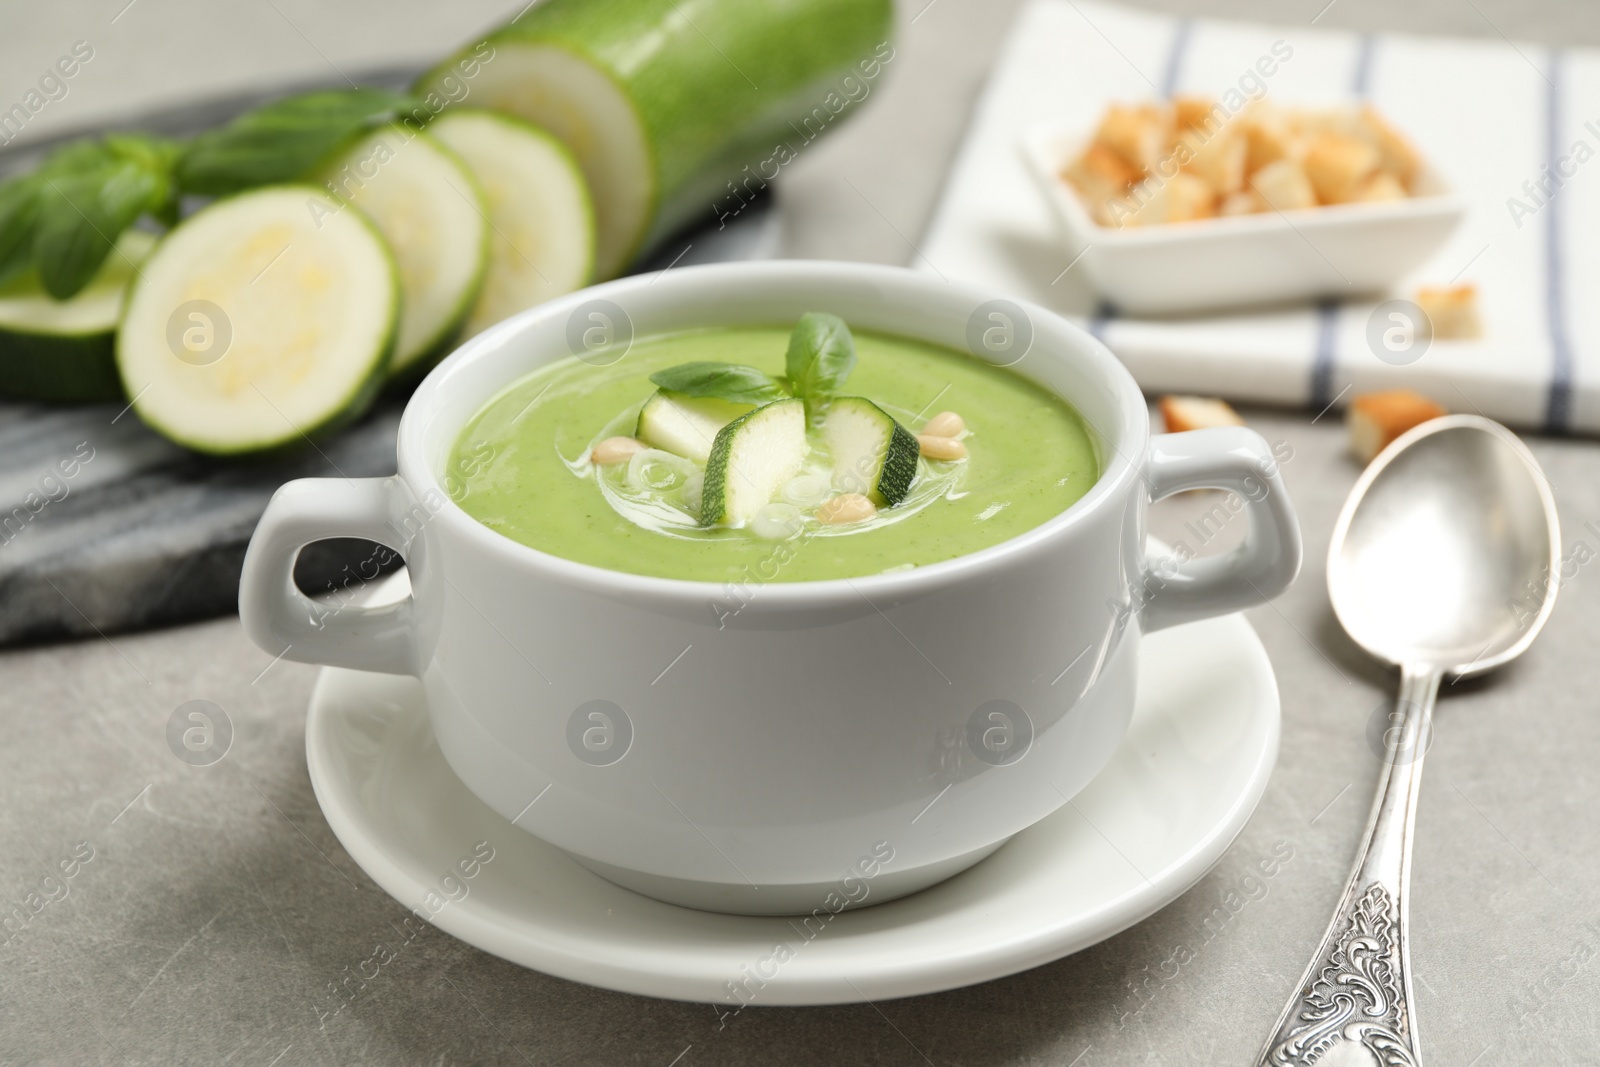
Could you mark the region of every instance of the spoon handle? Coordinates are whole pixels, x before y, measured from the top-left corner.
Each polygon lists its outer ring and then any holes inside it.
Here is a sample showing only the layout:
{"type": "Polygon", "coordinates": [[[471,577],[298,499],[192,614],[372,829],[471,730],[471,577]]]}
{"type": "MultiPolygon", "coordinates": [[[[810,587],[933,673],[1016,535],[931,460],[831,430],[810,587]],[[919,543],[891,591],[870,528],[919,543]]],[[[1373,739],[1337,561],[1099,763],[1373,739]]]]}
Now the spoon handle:
{"type": "Polygon", "coordinates": [[[1404,666],[1397,704],[1384,739],[1383,765],[1366,835],[1343,895],[1316,954],[1256,1062],[1259,1067],[1299,1067],[1317,1062],[1335,1044],[1346,1041],[1362,1044],[1376,1063],[1391,1067],[1419,1067],[1420,1047],[1410,1006],[1413,998],[1409,958],[1407,901],[1414,818],[1441,672],[1433,668],[1404,666]]]}

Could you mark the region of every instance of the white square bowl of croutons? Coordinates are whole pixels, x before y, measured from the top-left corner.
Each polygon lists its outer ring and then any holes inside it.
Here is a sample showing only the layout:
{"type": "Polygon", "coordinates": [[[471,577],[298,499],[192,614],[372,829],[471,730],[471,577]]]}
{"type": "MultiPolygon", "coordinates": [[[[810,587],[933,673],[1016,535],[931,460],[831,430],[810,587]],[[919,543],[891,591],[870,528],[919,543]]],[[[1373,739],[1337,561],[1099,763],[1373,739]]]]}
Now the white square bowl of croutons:
{"type": "Polygon", "coordinates": [[[1465,205],[1400,134],[1370,107],[1289,110],[1257,101],[1234,114],[1204,98],[1180,97],[1169,103],[1111,107],[1096,128],[1043,125],[1026,132],[1022,152],[1059,217],[1070,260],[1080,263],[1097,293],[1120,312],[1144,315],[1196,312],[1314,298],[1346,297],[1383,290],[1425,261],[1446,241],[1464,215],[1465,205]]]}

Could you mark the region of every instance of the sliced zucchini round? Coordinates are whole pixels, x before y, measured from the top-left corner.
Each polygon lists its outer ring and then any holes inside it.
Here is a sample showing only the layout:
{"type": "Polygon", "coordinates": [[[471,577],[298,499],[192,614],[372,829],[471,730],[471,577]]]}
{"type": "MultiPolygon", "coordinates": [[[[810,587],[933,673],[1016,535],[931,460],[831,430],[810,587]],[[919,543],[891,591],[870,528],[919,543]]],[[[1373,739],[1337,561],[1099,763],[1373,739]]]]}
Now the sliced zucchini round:
{"type": "Polygon", "coordinates": [[[388,244],[397,264],[403,297],[398,336],[388,370],[392,378],[424,370],[446,350],[462,326],[479,293],[487,263],[490,233],[486,205],[476,179],[458,156],[428,134],[393,125],[362,138],[319,172],[316,179],[337,197],[364,212],[388,244]]]}
{"type": "Polygon", "coordinates": [[[128,283],[158,241],[152,233],[130,230],[124,232],[99,272],[85,288],[65,302],[48,296],[32,270],[0,287],[0,393],[17,398],[69,403],[115,400],[123,396],[114,356],[114,337],[128,283]]]}
{"type": "Polygon", "coordinates": [[[585,179],[572,154],[553,135],[518,119],[485,111],[453,108],[432,123],[430,132],[465,161],[484,191],[491,234],[488,266],[480,294],[468,318],[464,335],[470,336],[518,312],[587,285],[593,277],[595,249],[594,213],[585,179]]]}
{"type": "Polygon", "coordinates": [[[707,462],[701,505],[701,525],[741,527],[771,501],[776,490],[800,472],[807,456],[805,402],[795,397],[761,406],[723,427],[717,434],[707,462]]]}
{"type": "Polygon", "coordinates": [[[131,290],[115,344],[122,384],[140,418],[159,432],[192,450],[221,455],[260,452],[298,444],[360,415],[380,388],[397,333],[401,294],[395,261],[374,226],[359,211],[344,211],[325,191],[308,185],[267,187],[217,201],[181,223],[154,251],[131,290]]]}
{"type": "MultiPolygon", "coordinates": [[[[614,80],[591,62],[562,47],[515,45],[497,48],[494,62],[482,66],[474,85],[474,103],[481,99],[487,107],[524,119],[550,131],[576,154],[598,209],[595,275],[603,279],[615,276],[635,254],[648,227],[655,200],[654,167],[642,124],[633,104],[614,80]]],[[[434,84],[427,75],[419,87],[434,84]]]]}
{"type": "Polygon", "coordinates": [[[860,396],[839,396],[832,400],[823,421],[823,435],[832,459],[835,481],[843,490],[869,496],[877,506],[894,506],[905,498],[916,476],[919,452],[918,439],[873,402],[860,396]]]}
{"type": "Polygon", "coordinates": [[[635,433],[638,439],[654,447],[704,464],[708,460],[714,440],[721,429],[739,416],[752,410],[752,405],[732,402],[715,398],[693,398],[667,390],[657,390],[645,403],[641,409],[635,433]]]}

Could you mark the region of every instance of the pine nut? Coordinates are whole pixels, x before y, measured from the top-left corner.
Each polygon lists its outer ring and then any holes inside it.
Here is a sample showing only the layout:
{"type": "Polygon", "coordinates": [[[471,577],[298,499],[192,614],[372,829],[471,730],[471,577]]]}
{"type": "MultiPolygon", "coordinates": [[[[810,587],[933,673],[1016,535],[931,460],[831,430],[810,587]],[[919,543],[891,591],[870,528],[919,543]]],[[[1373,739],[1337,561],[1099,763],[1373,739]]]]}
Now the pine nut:
{"type": "Polygon", "coordinates": [[[820,522],[831,524],[848,524],[868,520],[875,516],[877,509],[870,499],[863,495],[852,493],[833,497],[822,504],[817,510],[816,517],[820,522]]]}
{"type": "Polygon", "coordinates": [[[918,436],[921,455],[931,460],[957,460],[967,458],[967,449],[962,442],[953,438],[923,434],[918,436]]]}
{"type": "Polygon", "coordinates": [[[635,438],[619,436],[605,439],[595,446],[591,454],[591,460],[597,465],[611,465],[626,461],[635,455],[646,450],[647,446],[635,438]]]}
{"type": "Polygon", "coordinates": [[[959,436],[965,429],[964,421],[960,415],[951,411],[944,411],[930,418],[923,427],[922,434],[941,437],[953,438],[959,436]]]}

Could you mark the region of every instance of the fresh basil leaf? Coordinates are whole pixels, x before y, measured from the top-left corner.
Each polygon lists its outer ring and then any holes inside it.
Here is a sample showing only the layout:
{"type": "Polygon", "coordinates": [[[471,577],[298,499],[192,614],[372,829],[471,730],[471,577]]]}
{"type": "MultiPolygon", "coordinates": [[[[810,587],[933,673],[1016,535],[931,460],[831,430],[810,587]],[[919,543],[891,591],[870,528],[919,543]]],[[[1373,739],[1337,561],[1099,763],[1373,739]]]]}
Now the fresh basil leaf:
{"type": "Polygon", "coordinates": [[[33,246],[34,261],[40,282],[48,293],[57,300],[65,300],[79,292],[97,272],[112,249],[114,243],[107,233],[122,231],[99,196],[106,177],[103,172],[90,172],[82,175],[58,175],[47,179],[40,193],[33,246]]]}
{"type": "Polygon", "coordinates": [[[148,197],[142,211],[169,229],[179,222],[180,196],[175,174],[175,169],[184,147],[180,142],[140,134],[107,135],[106,142],[119,159],[136,163],[151,179],[148,197]]]}
{"type": "Polygon", "coordinates": [[[141,133],[107,134],[104,139],[105,148],[116,159],[134,162],[150,173],[165,178],[169,184],[174,166],[184,147],[179,142],[141,133]]]}
{"type": "Polygon", "coordinates": [[[114,135],[102,141],[81,142],[62,149],[46,160],[37,174],[36,216],[32,238],[32,257],[41,284],[51,296],[61,301],[75,295],[96,275],[125,229],[143,214],[169,214],[175,195],[170,170],[177,153],[174,143],[139,135],[114,135]]]}
{"type": "Polygon", "coordinates": [[[407,94],[372,88],[313,92],[276,101],[239,117],[225,127],[196,136],[177,163],[177,180],[183,191],[205,195],[223,195],[261,185],[300,179],[359,133],[412,113],[421,103],[407,94]]]}
{"type": "Polygon", "coordinates": [[[44,159],[37,172],[40,176],[83,174],[105,168],[115,163],[118,158],[105,139],[93,138],[71,142],[53,151],[44,159]]]}
{"type": "Polygon", "coordinates": [[[753,367],[710,361],[696,361],[672,367],[651,375],[649,380],[664,389],[698,398],[715,398],[742,403],[761,404],[786,397],[788,393],[780,381],[753,367]]]}
{"type": "Polygon", "coordinates": [[[0,183],[0,284],[25,271],[31,260],[34,228],[37,212],[37,181],[32,175],[0,183]]]}
{"type": "Polygon", "coordinates": [[[853,339],[847,324],[835,315],[818,312],[808,312],[801,317],[792,331],[786,357],[786,373],[797,395],[808,399],[825,400],[839,389],[855,365],[857,359],[853,339]]]}

